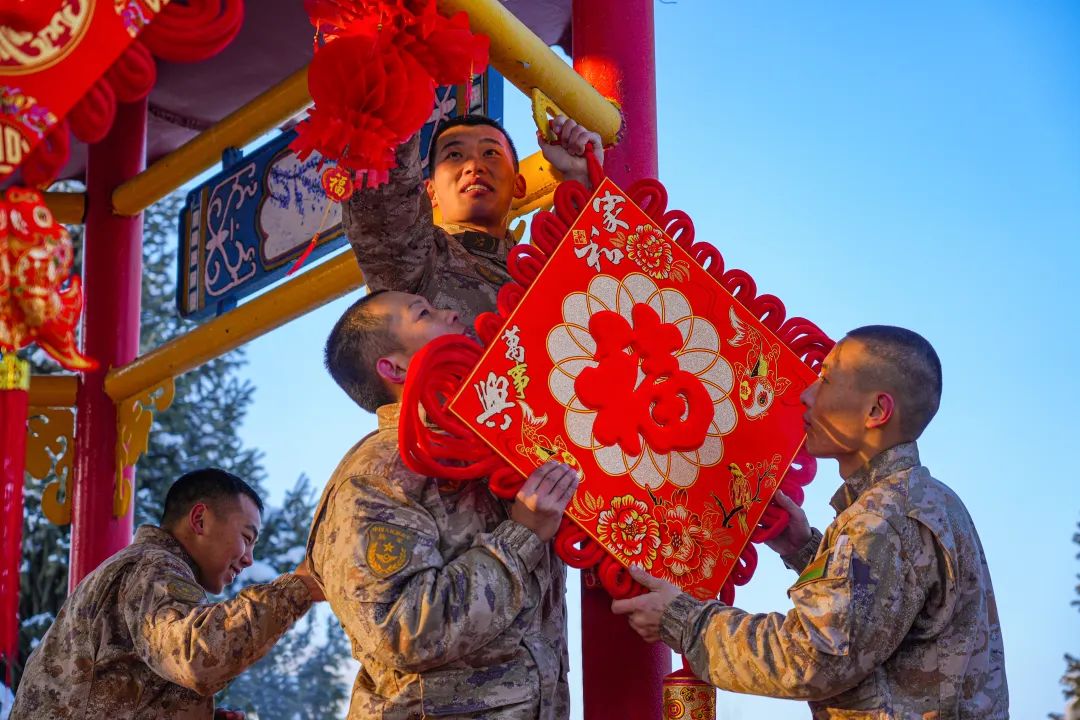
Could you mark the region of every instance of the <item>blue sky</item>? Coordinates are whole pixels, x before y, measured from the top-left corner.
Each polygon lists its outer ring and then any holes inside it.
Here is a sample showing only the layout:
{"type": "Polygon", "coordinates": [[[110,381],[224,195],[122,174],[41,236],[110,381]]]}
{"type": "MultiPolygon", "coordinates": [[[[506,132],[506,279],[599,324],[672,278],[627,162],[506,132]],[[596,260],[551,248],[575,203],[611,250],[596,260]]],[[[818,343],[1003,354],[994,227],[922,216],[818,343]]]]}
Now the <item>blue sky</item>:
{"type": "MultiPolygon", "coordinates": [[[[1078,397],[1075,273],[1080,237],[1080,4],[1066,2],[836,3],[720,3],[686,0],[655,4],[659,98],[660,172],[674,205],[691,213],[699,237],[717,244],[729,265],[751,271],[761,289],[781,296],[790,312],[809,316],[834,337],[865,323],[897,324],[917,330],[935,344],[944,364],[945,389],[941,412],[920,442],[924,463],[963,497],[982,535],[997,590],[1015,718],[1036,718],[1063,707],[1058,684],[1065,651],[1080,653],[1080,614],[1069,606],[1080,565],[1070,539],[1080,516],[1080,493],[1069,465],[1078,426],[1071,403],[1078,397]]],[[[346,450],[372,428],[373,421],[342,395],[320,368],[321,342],[348,302],[343,299],[249,345],[249,375],[259,390],[242,434],[265,452],[275,500],[303,472],[320,488],[346,450]]],[[[786,611],[789,573],[765,550],[756,578],[738,595],[737,604],[751,611],[786,611]]],[[[806,718],[805,704],[719,694],[719,718],[806,718]]],[[[832,518],[826,501],[839,482],[834,462],[824,461],[805,503],[812,520],[821,528],[832,518]]],[[[528,106],[514,88],[507,88],[507,124],[526,154],[533,148],[528,106]]],[[[576,617],[576,584],[568,597],[576,617]]]]}

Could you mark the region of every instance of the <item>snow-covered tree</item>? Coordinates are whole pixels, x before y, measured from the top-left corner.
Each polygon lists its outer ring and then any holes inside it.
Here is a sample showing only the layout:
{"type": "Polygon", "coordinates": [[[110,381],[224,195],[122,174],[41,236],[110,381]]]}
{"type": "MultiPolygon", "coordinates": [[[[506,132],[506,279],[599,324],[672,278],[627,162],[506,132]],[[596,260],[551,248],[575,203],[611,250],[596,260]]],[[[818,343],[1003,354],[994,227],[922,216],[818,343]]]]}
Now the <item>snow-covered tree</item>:
{"type": "MultiPolygon", "coordinates": [[[[254,386],[239,374],[245,363],[242,349],[216,359],[176,379],[176,395],[170,408],[156,416],[147,451],[139,460],[136,473],[135,525],[158,522],[167,489],[184,471],[214,465],[241,476],[266,497],[260,451],[244,445],[238,431],[252,400],[254,386]]],[[[339,625],[326,611],[304,619],[258,664],[245,673],[219,696],[219,703],[246,709],[261,720],[292,720],[296,718],[329,718],[341,715],[348,684],[340,675],[340,668],[348,663],[349,652],[339,625]]],[[[68,572],[69,528],[52,525],[40,511],[42,489],[52,478],[29,480],[25,489],[24,535],[20,601],[20,658],[25,659],[50,625],[65,598],[68,572]]],[[[145,214],[140,352],[145,352],[190,329],[193,324],[180,318],[175,310],[176,219],[184,198],[173,194],[152,207],[145,214]]],[[[281,507],[267,506],[262,534],[255,550],[256,562],[229,591],[230,595],[246,583],[269,580],[295,567],[301,561],[316,498],[308,478],[301,477],[281,507]]],[[[58,369],[38,352],[29,356],[37,372],[52,372],[58,369]]],[[[72,228],[77,248],[81,247],[81,228],[72,228]]],[[[17,684],[23,667],[13,668],[17,684]]]]}

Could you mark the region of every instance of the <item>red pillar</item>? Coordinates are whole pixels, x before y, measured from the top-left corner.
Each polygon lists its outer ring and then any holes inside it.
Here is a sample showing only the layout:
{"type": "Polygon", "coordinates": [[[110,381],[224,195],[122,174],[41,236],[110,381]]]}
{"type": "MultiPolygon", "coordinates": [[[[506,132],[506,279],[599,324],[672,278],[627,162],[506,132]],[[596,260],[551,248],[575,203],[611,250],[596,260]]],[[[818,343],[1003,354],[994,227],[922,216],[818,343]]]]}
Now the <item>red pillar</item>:
{"type": "MultiPolygon", "coordinates": [[[[624,188],[638,178],[658,176],[653,0],[573,0],[573,56],[575,69],[605,96],[620,103],[624,120],[621,142],[605,154],[605,173],[624,188]]],[[[645,644],[624,619],[610,613],[611,597],[585,574],[582,579],[582,653],[585,719],[594,720],[654,719],[662,717],[662,678],[671,671],[671,652],[664,643],[645,644]]]]}
{"type": "Polygon", "coordinates": [[[83,255],[84,305],[82,337],[83,353],[99,361],[99,369],[84,376],[77,393],[77,405],[69,589],[104,560],[127,545],[132,538],[133,500],[123,517],[114,517],[113,502],[115,480],[116,406],[104,391],[103,380],[109,368],[126,364],[138,356],[142,259],[142,215],[127,219],[113,214],[111,196],[116,187],[145,169],[147,105],[145,101],[119,105],[112,129],[102,141],[89,147],[86,173],[87,201],[83,255]]]}

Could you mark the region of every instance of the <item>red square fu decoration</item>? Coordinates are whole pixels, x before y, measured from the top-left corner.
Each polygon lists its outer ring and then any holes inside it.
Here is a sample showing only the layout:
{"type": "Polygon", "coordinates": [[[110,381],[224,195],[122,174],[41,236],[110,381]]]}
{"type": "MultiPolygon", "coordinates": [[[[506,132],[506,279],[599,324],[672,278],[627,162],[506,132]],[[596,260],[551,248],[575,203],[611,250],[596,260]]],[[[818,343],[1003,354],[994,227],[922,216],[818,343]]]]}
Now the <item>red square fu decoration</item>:
{"type": "Polygon", "coordinates": [[[529,286],[447,407],[522,476],[552,458],[577,466],[584,476],[567,515],[622,565],[636,564],[704,599],[718,596],[804,439],[800,394],[816,377],[810,367],[616,185],[605,178],[529,286]]]}

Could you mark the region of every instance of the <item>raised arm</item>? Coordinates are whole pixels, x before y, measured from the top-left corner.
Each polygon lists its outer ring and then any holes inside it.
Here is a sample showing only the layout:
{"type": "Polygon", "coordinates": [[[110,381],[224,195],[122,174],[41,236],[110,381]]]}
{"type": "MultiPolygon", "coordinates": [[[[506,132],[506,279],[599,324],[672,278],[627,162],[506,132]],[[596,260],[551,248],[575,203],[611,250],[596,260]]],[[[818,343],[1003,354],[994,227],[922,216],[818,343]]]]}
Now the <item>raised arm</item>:
{"type": "Polygon", "coordinates": [[[378,188],[359,188],[343,206],[343,222],[345,231],[370,290],[390,289],[416,294],[433,270],[436,251],[435,234],[431,203],[422,185],[419,152],[419,134],[397,148],[397,167],[390,171],[390,181],[378,188]]]}

